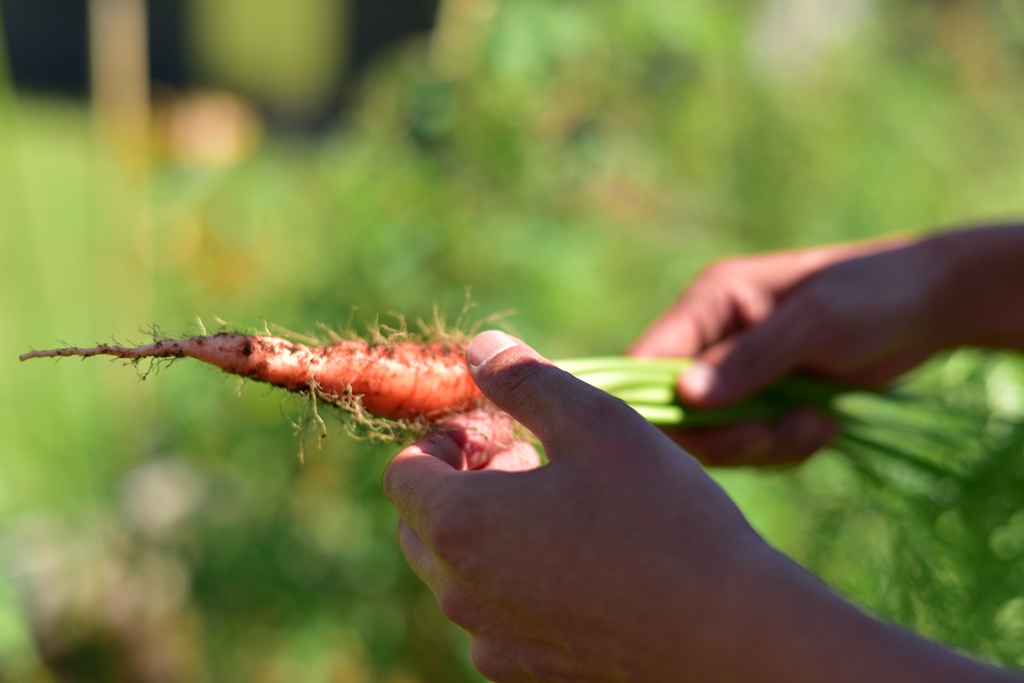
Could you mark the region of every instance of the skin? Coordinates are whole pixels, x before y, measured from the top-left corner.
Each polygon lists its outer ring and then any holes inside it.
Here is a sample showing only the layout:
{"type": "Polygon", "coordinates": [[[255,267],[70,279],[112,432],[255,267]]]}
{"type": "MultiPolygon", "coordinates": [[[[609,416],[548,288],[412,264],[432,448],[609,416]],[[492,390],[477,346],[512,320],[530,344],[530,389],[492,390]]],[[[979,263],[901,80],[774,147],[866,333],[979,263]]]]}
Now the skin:
{"type": "MultiPolygon", "coordinates": [[[[469,633],[474,666],[492,681],[706,681],[813,682],[1021,681],[866,615],[762,540],[698,462],[624,404],[557,369],[519,341],[494,331],[477,336],[466,352],[473,381],[503,413],[475,411],[398,454],[384,474],[384,489],[401,516],[397,536],[412,568],[433,591],[445,615],[469,633]],[[532,447],[514,439],[509,415],[537,435],[550,461],[544,468],[532,447]]],[[[1016,302],[1024,288],[1024,228],[1000,227],[915,240],[902,240],[741,259],[712,267],[639,342],[636,353],[669,356],[695,349],[713,377],[680,382],[683,396],[702,405],[725,405],[795,367],[869,384],[886,381],[939,349],[962,344],[1024,348],[1024,319],[1016,302]]],[[[746,425],[703,435],[706,460],[736,461],[729,451],[758,429],[767,441],[754,463],[793,461],[826,439],[801,434],[821,421],[799,412],[777,425],[746,425]]]]}
{"type": "Polygon", "coordinates": [[[445,615],[469,633],[474,666],[491,681],[644,681],[885,682],[1004,681],[1017,680],[866,616],[764,542],[751,528],[737,508],[695,460],[621,402],[555,368],[528,347],[500,332],[486,332],[476,338],[467,352],[472,375],[486,397],[538,436],[550,460],[543,468],[532,447],[512,439],[509,424],[500,414],[481,412],[465,415],[444,430],[402,451],[386,469],[383,488],[401,516],[398,539],[414,571],[432,589],[445,615]]]}
{"type": "MultiPolygon", "coordinates": [[[[941,349],[967,345],[1024,349],[1024,316],[1017,314],[1019,293],[1024,291],[1024,227],[997,226],[948,233],[925,239],[898,239],[729,259],[708,267],[629,350],[637,356],[694,356],[700,361],[679,380],[679,395],[684,402],[699,407],[719,407],[738,401],[788,372],[801,369],[864,386],[882,386],[941,349]]],[[[709,465],[771,465],[801,461],[828,443],[835,434],[835,424],[811,410],[800,410],[774,424],[746,423],[726,428],[672,432],[671,437],[709,465]]]]}

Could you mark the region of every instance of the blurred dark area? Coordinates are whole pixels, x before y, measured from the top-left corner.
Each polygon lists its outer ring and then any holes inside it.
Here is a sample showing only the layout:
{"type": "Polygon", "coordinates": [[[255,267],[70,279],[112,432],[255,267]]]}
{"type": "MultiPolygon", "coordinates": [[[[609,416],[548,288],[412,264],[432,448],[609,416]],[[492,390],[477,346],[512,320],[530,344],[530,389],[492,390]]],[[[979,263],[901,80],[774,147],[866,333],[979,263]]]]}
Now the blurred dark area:
{"type": "Polygon", "coordinates": [[[355,0],[352,4],[350,64],[352,75],[359,74],[371,61],[374,56],[401,40],[415,34],[426,32],[433,27],[437,12],[438,0],[355,0]]]}
{"type": "MultiPolygon", "coordinates": [[[[10,68],[15,87],[20,90],[50,92],[85,97],[90,90],[89,57],[88,0],[0,0],[10,68]]],[[[438,0],[353,0],[345,3],[347,16],[338,29],[344,49],[345,65],[322,106],[310,115],[301,118],[301,123],[315,128],[329,122],[349,96],[350,87],[379,54],[410,37],[428,32],[435,23],[438,0]]],[[[193,41],[189,31],[190,0],[147,0],[147,13],[150,79],[153,84],[180,89],[198,86],[217,88],[225,85],[198,70],[189,49],[193,41]]],[[[277,121],[273,111],[267,111],[271,124],[278,122],[287,127],[289,120],[277,121]]],[[[268,104],[246,93],[258,106],[268,104]]]]}
{"type": "Polygon", "coordinates": [[[0,5],[3,15],[5,33],[13,81],[18,88],[53,90],[84,95],[88,88],[88,50],[86,0],[3,0],[0,5]]]}

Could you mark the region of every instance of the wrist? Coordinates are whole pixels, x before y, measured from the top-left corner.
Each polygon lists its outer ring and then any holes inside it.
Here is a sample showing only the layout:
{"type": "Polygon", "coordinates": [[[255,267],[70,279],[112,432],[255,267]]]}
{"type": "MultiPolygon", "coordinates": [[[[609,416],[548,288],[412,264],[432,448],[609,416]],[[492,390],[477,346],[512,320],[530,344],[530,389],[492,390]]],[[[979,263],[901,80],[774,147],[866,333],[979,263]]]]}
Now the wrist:
{"type": "Polygon", "coordinates": [[[937,266],[940,280],[932,304],[935,325],[933,333],[939,348],[968,346],[1024,348],[1024,315],[1020,313],[1019,302],[1024,292],[1024,270],[1020,265],[1024,260],[1024,226],[1007,225],[960,230],[936,235],[922,240],[920,247],[937,266]]]}
{"type": "Polygon", "coordinates": [[[1020,680],[1012,675],[964,657],[902,629],[873,618],[839,596],[818,579],[785,556],[769,548],[772,554],[758,561],[759,577],[747,583],[745,618],[736,622],[739,640],[743,643],[735,652],[741,655],[733,658],[737,666],[730,680],[790,683],[814,683],[827,680],[833,683],[872,681],[876,683],[941,683],[967,680],[1000,683],[1020,680]]]}

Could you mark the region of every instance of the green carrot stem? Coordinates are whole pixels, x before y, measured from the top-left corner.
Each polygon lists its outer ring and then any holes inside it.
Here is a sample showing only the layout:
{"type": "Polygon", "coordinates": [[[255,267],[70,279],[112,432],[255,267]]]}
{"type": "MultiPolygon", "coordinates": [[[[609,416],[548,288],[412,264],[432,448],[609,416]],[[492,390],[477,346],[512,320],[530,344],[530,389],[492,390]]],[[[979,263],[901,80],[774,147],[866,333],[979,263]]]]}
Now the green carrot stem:
{"type": "Polygon", "coordinates": [[[676,388],[679,377],[692,363],[692,359],[674,358],[595,357],[557,361],[556,365],[584,381],[625,401],[651,422],[663,427],[698,427],[717,426],[750,420],[774,421],[797,407],[809,406],[831,415],[835,414],[834,400],[841,395],[856,391],[854,388],[812,376],[792,375],[785,377],[753,397],[726,408],[711,410],[700,410],[683,405],[677,395],[676,388]]]}

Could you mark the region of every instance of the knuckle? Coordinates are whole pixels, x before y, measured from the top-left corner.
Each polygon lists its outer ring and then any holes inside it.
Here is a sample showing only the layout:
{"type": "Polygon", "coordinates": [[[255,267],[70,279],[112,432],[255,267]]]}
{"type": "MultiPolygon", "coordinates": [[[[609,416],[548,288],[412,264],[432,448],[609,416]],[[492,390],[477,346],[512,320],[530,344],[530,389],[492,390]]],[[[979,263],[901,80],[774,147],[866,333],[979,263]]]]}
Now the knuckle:
{"type": "Polygon", "coordinates": [[[426,533],[426,542],[433,550],[437,556],[449,564],[457,564],[463,555],[465,544],[465,535],[459,524],[443,524],[435,522],[428,529],[426,533]]]}
{"type": "Polygon", "coordinates": [[[827,291],[826,288],[813,284],[801,292],[801,306],[806,309],[808,314],[819,320],[828,320],[836,316],[836,298],[834,293],[827,291]]]}
{"type": "Polygon", "coordinates": [[[470,507],[460,504],[456,495],[448,496],[439,491],[429,496],[425,503],[424,519],[429,520],[424,530],[425,540],[438,556],[450,563],[458,561],[472,541],[472,525],[467,511],[470,507]]]}
{"type": "Polygon", "coordinates": [[[846,301],[844,296],[821,286],[810,286],[802,294],[800,304],[805,311],[808,320],[812,321],[822,341],[827,343],[841,339],[852,333],[849,317],[846,313],[846,301]]]}
{"type": "Polygon", "coordinates": [[[738,266],[736,259],[726,259],[711,263],[702,270],[698,276],[696,282],[707,281],[720,281],[729,280],[734,273],[738,266]]]}
{"type": "Polygon", "coordinates": [[[718,288],[732,287],[740,282],[744,282],[750,279],[756,268],[756,257],[740,256],[735,256],[716,261],[706,266],[699,274],[693,285],[701,285],[705,284],[718,288]]]}
{"type": "Polygon", "coordinates": [[[533,358],[526,358],[517,360],[503,369],[500,379],[504,401],[512,407],[519,408],[528,404],[534,400],[539,393],[543,393],[543,387],[548,383],[546,378],[551,371],[551,367],[533,358]]]}
{"type": "Polygon", "coordinates": [[[740,343],[730,350],[724,363],[720,367],[720,371],[731,381],[742,380],[751,375],[765,362],[765,352],[757,345],[749,343],[740,343]]]}
{"type": "Polygon", "coordinates": [[[506,657],[499,654],[496,649],[481,641],[474,640],[471,649],[471,660],[475,669],[488,680],[497,683],[504,683],[519,680],[515,675],[515,671],[506,657]]]}
{"type": "Polygon", "coordinates": [[[471,602],[459,591],[449,587],[438,589],[436,597],[439,608],[443,615],[450,621],[470,632],[477,621],[475,618],[476,611],[471,602]]]}
{"type": "Polygon", "coordinates": [[[735,346],[722,361],[718,368],[723,385],[729,388],[730,400],[737,400],[750,394],[763,387],[780,373],[783,368],[777,349],[751,340],[735,346]]]}

